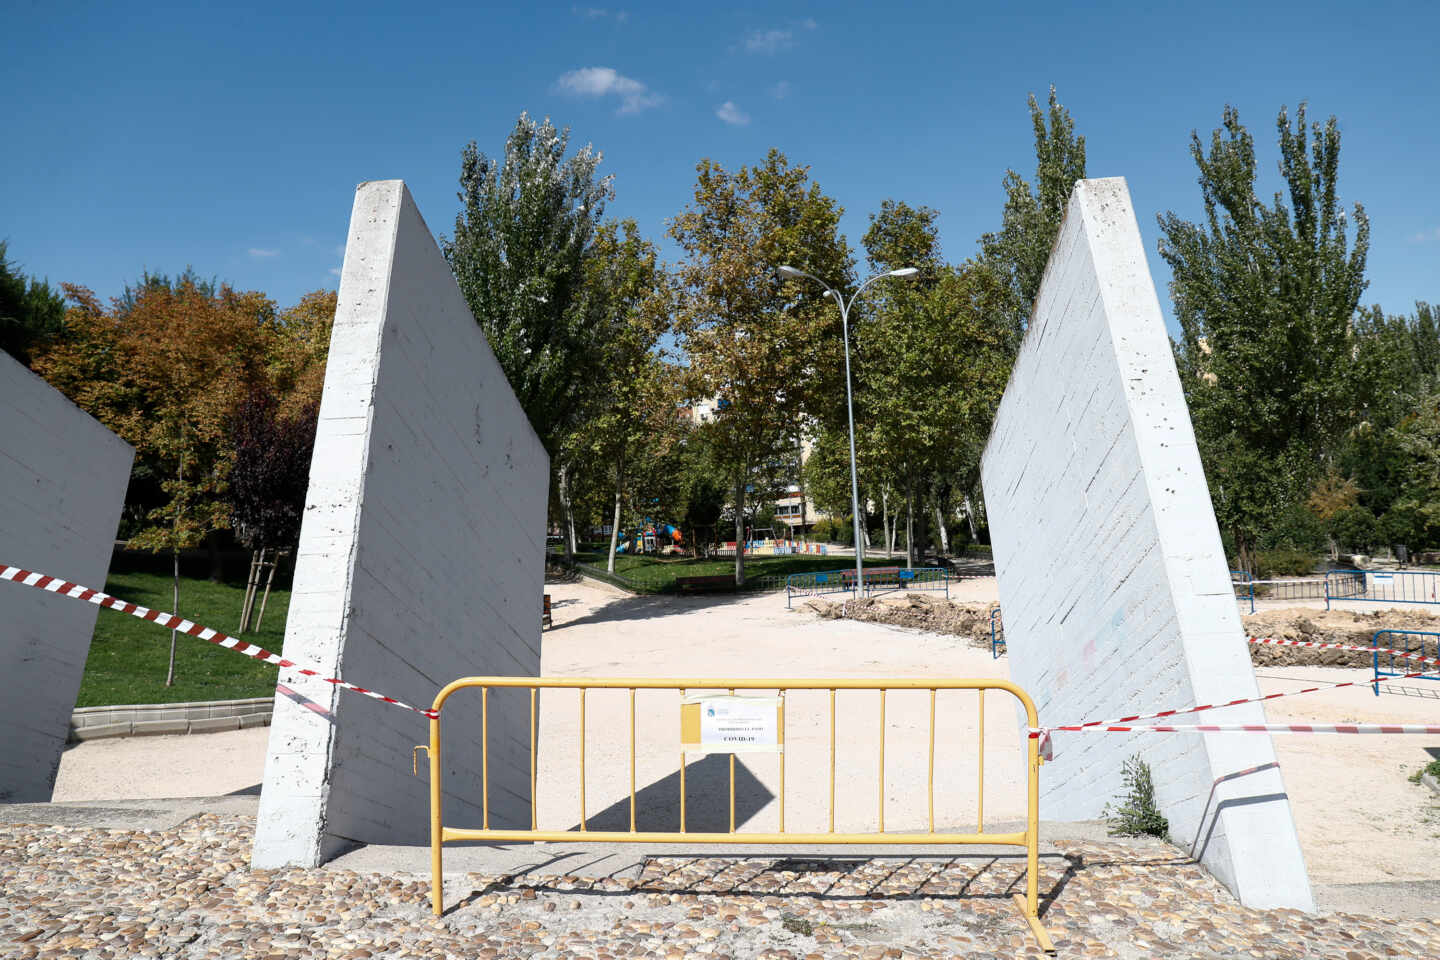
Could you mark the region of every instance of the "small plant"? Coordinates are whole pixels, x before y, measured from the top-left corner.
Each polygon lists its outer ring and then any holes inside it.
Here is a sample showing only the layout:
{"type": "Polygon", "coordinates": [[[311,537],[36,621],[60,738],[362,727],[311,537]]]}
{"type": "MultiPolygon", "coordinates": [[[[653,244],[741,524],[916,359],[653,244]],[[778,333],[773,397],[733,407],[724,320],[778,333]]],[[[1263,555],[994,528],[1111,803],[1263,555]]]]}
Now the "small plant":
{"type": "Polygon", "coordinates": [[[1409,777],[1410,782],[1417,784],[1421,782],[1421,778],[1423,774],[1427,774],[1433,778],[1440,780],[1440,758],[1432,761],[1424,767],[1417,770],[1409,777]]]}
{"type": "Polygon", "coordinates": [[[1146,835],[1164,838],[1168,836],[1168,821],[1155,804],[1153,781],[1149,765],[1137,755],[1133,755],[1122,765],[1123,795],[1116,803],[1107,803],[1101,813],[1110,825],[1109,834],[1123,836],[1137,836],[1146,835]]]}

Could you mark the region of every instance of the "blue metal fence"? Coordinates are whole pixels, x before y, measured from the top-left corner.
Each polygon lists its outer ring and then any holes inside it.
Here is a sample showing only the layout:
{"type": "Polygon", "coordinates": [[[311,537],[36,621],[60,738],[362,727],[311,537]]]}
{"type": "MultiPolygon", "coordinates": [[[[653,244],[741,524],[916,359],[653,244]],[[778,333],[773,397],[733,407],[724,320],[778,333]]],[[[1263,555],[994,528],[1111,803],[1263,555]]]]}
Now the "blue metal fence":
{"type": "Polygon", "coordinates": [[[992,659],[999,659],[999,649],[1006,646],[1000,607],[991,608],[990,617],[992,659]]]}
{"type": "Polygon", "coordinates": [[[950,578],[949,571],[944,568],[920,568],[916,569],[896,568],[877,568],[865,571],[865,590],[870,594],[892,590],[921,591],[943,591],[948,599],[950,578]]]}
{"type": "MultiPolygon", "coordinates": [[[[1440,680],[1440,666],[1424,663],[1418,660],[1396,656],[1395,653],[1409,653],[1440,660],[1440,633],[1402,630],[1381,630],[1374,633],[1371,646],[1377,648],[1385,646],[1394,652],[1382,653],[1378,650],[1372,653],[1374,677],[1376,681],[1385,676],[1394,677],[1422,671],[1428,675],[1416,679],[1431,679],[1440,680]],[[1381,636],[1398,638],[1382,645],[1381,636]]],[[[1376,696],[1380,696],[1377,683],[1372,688],[1376,696]]]]}
{"type": "Polygon", "coordinates": [[[1328,610],[1332,601],[1361,601],[1394,603],[1440,604],[1440,571],[1391,571],[1331,570],[1325,574],[1325,597],[1328,610]]]}
{"type": "MultiPolygon", "coordinates": [[[[881,567],[864,569],[864,592],[870,594],[892,590],[943,591],[948,599],[951,575],[948,569],[931,567],[912,569],[893,567],[881,567]]],[[[791,574],[786,578],[787,608],[791,606],[793,596],[810,596],[855,591],[855,571],[851,569],[791,574]]]]}

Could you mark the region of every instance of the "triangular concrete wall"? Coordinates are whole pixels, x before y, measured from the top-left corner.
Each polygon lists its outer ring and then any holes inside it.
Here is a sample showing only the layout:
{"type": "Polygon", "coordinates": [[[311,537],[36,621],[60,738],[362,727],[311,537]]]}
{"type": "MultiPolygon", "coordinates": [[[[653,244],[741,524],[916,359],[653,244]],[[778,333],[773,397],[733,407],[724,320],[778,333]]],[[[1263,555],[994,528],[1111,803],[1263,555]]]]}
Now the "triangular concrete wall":
{"type": "MultiPolygon", "coordinates": [[[[1043,724],[1076,723],[1258,695],[1196,442],[1125,181],[1115,178],[1078,182],[1045,274],[1032,318],[984,454],[982,470],[1012,677],[1032,694],[1043,724]]],[[[1247,906],[1313,908],[1311,893],[1282,778],[1268,734],[1186,734],[1056,733],[1056,759],[1042,769],[1042,818],[1062,820],[1094,819],[1121,790],[1121,762],[1136,753],[1149,762],[1174,841],[1196,854],[1247,906]]],[[[1253,704],[1205,714],[1210,722],[1264,722],[1262,707],[1253,704]]]]}
{"type": "MultiPolygon", "coordinates": [[[[538,675],[548,460],[403,182],[378,180],[357,187],[342,274],[284,647],[287,658],[425,708],[444,684],[466,675],[538,675]]],[[[412,746],[429,741],[425,717],[283,670],[279,680],[293,693],[277,696],[253,854],[254,866],[315,865],[352,843],[428,843],[429,806],[427,778],[412,776],[412,746]]],[[[491,695],[489,718],[491,825],[529,826],[529,694],[491,695]]],[[[446,822],[466,826],[481,823],[480,693],[465,691],[445,707],[446,822]]]]}

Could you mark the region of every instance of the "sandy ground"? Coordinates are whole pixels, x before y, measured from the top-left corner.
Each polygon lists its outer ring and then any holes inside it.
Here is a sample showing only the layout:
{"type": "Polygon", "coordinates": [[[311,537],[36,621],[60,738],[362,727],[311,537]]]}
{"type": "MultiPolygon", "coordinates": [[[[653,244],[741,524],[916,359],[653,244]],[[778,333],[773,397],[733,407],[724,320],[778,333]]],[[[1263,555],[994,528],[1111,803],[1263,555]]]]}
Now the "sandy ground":
{"type": "MultiPolygon", "coordinates": [[[[556,626],[544,635],[542,670],[551,675],[731,677],[1008,677],[1008,662],[955,638],[848,621],[820,621],[807,612],[786,610],[784,595],[712,598],[631,597],[590,582],[550,585],[556,626]]],[[[1440,736],[1276,736],[1274,740],[1313,883],[1359,883],[1436,879],[1440,852],[1440,798],[1408,777],[1440,752],[1440,736]]],[[[57,781],[55,800],[136,799],[255,792],[262,777],[267,729],[221,734],[94,741],[67,749],[57,781]]],[[[873,692],[840,692],[837,712],[836,827],[859,832],[876,829],[879,797],[879,697],[873,692]]],[[[885,823],[887,830],[922,828],[928,823],[927,790],[928,693],[893,690],[886,702],[885,823]]],[[[623,690],[589,694],[586,715],[586,808],[590,829],[629,828],[628,696],[623,690]]],[[[791,831],[825,828],[829,813],[828,693],[791,693],[787,709],[786,828],[791,831]]],[[[938,697],[934,804],[937,828],[973,829],[976,816],[976,693],[956,690],[938,697]]],[[[673,828],[678,824],[677,694],[657,690],[637,696],[637,804],[640,827],[673,828]]],[[[1275,701],[1266,706],[1271,721],[1366,722],[1435,722],[1440,716],[1440,685],[1401,680],[1379,698],[1363,686],[1275,701]]],[[[985,697],[985,819],[988,825],[1023,817],[1023,756],[1018,717],[1007,693],[993,692],[985,697]]],[[[736,826],[750,832],[778,826],[780,756],[751,753],[736,759],[736,826]]],[[[687,826],[691,831],[728,827],[729,759],[691,756],[687,768],[687,826]]],[[[561,830],[579,824],[577,749],[541,751],[540,824],[561,830]]],[[[578,737],[578,694],[549,690],[541,703],[542,743],[573,744],[578,737]]],[[[1316,667],[1262,667],[1256,672],[1263,693],[1292,690],[1311,683],[1369,677],[1366,671],[1316,667]]],[[[995,598],[994,578],[966,581],[951,599],[983,601],[995,598]]]]}

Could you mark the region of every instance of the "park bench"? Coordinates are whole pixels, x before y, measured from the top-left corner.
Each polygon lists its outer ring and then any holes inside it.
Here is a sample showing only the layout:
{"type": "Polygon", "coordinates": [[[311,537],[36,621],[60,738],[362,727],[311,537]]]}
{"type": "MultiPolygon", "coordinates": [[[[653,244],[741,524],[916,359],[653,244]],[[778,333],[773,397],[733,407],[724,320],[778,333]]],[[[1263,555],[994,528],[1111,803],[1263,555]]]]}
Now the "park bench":
{"type": "Polygon", "coordinates": [[[715,591],[733,591],[735,587],[734,575],[724,574],[723,575],[680,577],[674,581],[678,593],[710,592],[715,591]]]}

